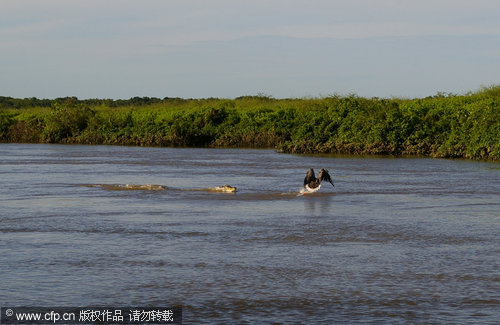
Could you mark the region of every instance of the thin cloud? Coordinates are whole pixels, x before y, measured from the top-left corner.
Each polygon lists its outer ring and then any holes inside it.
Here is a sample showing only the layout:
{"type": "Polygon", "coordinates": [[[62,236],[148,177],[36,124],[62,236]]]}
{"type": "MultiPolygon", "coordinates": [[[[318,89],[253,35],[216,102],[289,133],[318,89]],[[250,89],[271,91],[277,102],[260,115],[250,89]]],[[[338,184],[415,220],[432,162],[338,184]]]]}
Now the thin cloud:
{"type": "Polygon", "coordinates": [[[254,34],[261,36],[264,35],[274,35],[303,38],[324,38],[347,39],[353,39],[381,37],[422,36],[456,36],[479,35],[500,35],[500,27],[474,26],[451,25],[396,22],[397,23],[361,23],[299,26],[295,25],[285,26],[260,31],[254,34]]]}

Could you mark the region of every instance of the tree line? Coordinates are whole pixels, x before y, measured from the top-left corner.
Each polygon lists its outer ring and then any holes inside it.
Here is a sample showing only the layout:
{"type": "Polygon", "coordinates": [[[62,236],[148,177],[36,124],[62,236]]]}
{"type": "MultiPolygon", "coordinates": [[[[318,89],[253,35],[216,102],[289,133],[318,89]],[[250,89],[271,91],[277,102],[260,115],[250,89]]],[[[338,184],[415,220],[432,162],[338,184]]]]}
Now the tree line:
{"type": "Polygon", "coordinates": [[[62,98],[48,99],[0,97],[0,142],[11,142],[105,144],[151,146],[238,147],[272,148],[291,153],[332,153],[355,154],[415,155],[437,157],[500,160],[500,86],[492,86],[473,93],[458,95],[439,93],[435,96],[415,99],[388,98],[365,98],[353,95],[347,96],[331,96],[322,98],[278,99],[263,95],[223,99],[214,98],[198,99],[134,97],[127,100],[62,98]]]}

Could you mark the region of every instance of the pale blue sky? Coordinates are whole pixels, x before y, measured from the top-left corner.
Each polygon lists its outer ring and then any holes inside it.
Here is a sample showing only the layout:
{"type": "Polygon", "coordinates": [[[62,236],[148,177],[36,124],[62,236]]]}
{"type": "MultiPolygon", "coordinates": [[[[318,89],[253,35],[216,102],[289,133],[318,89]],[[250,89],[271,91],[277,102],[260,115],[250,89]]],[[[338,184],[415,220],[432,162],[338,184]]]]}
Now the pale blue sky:
{"type": "Polygon", "coordinates": [[[51,98],[69,96],[84,98],[129,98],[135,96],[200,98],[205,97],[233,97],[263,93],[280,98],[356,93],[362,96],[395,97],[416,97],[434,95],[437,91],[459,93],[500,82],[500,1],[488,0],[363,0],[254,0],[250,1],[218,0],[2,0],[0,6],[0,96],[51,98]]]}

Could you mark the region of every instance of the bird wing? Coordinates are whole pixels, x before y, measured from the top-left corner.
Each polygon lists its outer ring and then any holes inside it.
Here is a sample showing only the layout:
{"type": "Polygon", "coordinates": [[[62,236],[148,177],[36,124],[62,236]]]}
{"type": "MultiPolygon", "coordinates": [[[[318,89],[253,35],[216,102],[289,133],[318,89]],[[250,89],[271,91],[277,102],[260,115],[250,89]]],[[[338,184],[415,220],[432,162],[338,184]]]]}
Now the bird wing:
{"type": "Polygon", "coordinates": [[[304,179],[304,186],[308,184],[316,179],[314,171],[312,168],[310,168],[307,173],[304,179]]]}
{"type": "Polygon", "coordinates": [[[321,181],[326,181],[330,182],[334,187],[334,184],[332,180],[330,175],[329,174],[328,170],[324,169],[323,168],[321,175],[321,181]]]}

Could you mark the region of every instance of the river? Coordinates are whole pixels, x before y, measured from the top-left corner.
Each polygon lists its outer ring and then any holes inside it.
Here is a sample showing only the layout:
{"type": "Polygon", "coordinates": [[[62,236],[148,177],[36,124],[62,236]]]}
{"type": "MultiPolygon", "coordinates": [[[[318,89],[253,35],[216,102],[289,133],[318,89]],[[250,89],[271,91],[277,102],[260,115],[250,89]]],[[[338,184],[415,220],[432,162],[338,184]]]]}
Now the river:
{"type": "Polygon", "coordinates": [[[236,149],[150,148],[139,147],[21,144],[0,144],[0,306],[182,306],[184,323],[420,323],[469,323],[494,324],[500,317],[500,163],[445,159],[314,156],[280,154],[270,150],[236,149]],[[336,187],[326,182],[318,193],[297,195],[308,168],[329,170],[336,187]],[[237,187],[237,193],[219,193],[205,189],[226,184],[237,187]],[[135,187],[131,185],[155,184],[159,187],[135,187]]]}

